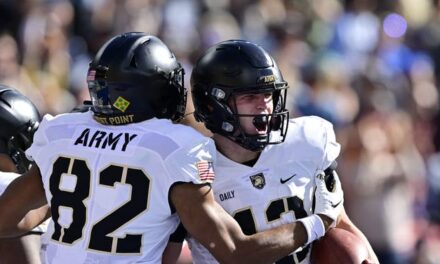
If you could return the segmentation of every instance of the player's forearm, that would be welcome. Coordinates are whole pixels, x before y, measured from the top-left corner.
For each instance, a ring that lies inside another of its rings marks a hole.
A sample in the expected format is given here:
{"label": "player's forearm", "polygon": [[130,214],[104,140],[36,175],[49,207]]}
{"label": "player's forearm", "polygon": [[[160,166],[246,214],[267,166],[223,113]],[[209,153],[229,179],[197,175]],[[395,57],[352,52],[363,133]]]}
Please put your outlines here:
{"label": "player's forearm", "polygon": [[0,217],[0,237],[12,237],[21,235],[21,234],[25,232],[21,232],[19,227],[18,226],[19,221],[20,223],[20,219],[16,217],[12,216],[8,213],[9,211],[7,207],[5,206],[4,199],[3,200],[1,196],[0,199],[0,215],[3,217]]}
{"label": "player's forearm", "polygon": [[307,241],[316,239],[312,233],[311,238],[310,238],[304,224],[299,221],[293,223],[280,226],[276,228],[257,233],[250,236],[242,236],[232,228],[228,232],[231,243],[228,251],[220,252],[218,248],[214,247],[209,248],[205,245],[217,259],[221,263],[272,263],[288,255],[306,245]]}
{"label": "player's forearm", "polygon": [[30,231],[39,225],[50,217],[50,213],[49,206],[45,205],[37,209],[30,211],[20,219],[20,215],[12,217],[5,217],[0,220],[0,237],[16,237],[24,234]]}
{"label": "player's forearm", "polygon": [[181,253],[183,243],[172,242],[168,242],[167,246],[164,251],[162,257],[162,264],[172,264],[177,263],[177,261]]}
{"label": "player's forearm", "polygon": [[308,238],[306,230],[302,223],[298,222],[285,225],[249,236],[243,234],[237,222],[229,215],[218,207],[219,210],[212,211],[207,209],[207,215],[192,218],[204,219],[205,221],[196,222],[192,221],[187,221],[185,215],[181,215],[182,221],[189,233],[209,250],[214,257],[221,263],[272,263],[281,258],[291,253],[300,247],[305,245]]}
{"label": "player's forearm", "polygon": [[267,231],[258,233],[252,236],[248,237],[246,243],[250,244],[247,246],[243,246],[240,248],[249,248],[249,253],[245,250],[238,252],[239,256],[236,257],[240,263],[273,263],[279,259],[290,254],[306,244],[308,237],[305,227],[301,222],[295,222]]}
{"label": "player's forearm", "polygon": [[[38,192],[26,192],[22,191],[35,183],[33,181],[29,181],[29,178],[25,176],[21,176],[12,181],[8,186],[5,191],[0,197],[0,222],[0,237],[14,237],[25,233],[31,230],[36,226],[48,218],[49,211],[47,206],[44,206],[46,203],[45,197],[40,195],[34,195]],[[21,194],[22,192],[31,194],[29,196]]]}
{"label": "player's forearm", "polygon": [[19,223],[18,225],[17,232],[24,233],[28,232],[36,227],[42,223],[50,217],[50,206],[49,208],[48,204],[37,209],[32,210],[27,213]]}
{"label": "player's forearm", "polygon": [[10,193],[7,188],[6,190],[0,197],[0,237],[7,237],[16,236],[20,234],[18,228],[18,224],[22,218],[18,215],[13,213],[14,205],[10,203],[11,197]]}
{"label": "player's forearm", "polygon": [[[324,227],[322,221],[315,215],[308,218],[308,230],[316,231],[317,227],[322,227],[320,232],[307,232],[306,225],[298,221],[290,224],[285,225],[249,236],[244,235],[238,223],[215,201],[210,187],[206,186],[187,185],[183,184],[174,187],[171,195],[173,203],[180,218],[187,231],[197,240],[208,249],[217,260],[222,263],[271,263],[291,253],[297,249],[305,245],[307,241],[317,239],[316,234],[324,235]],[[184,196],[186,199],[179,198]]]}
{"label": "player's forearm", "polygon": [[1,227],[0,230],[0,238],[9,238],[18,237],[32,230],[33,229],[26,230],[22,228],[21,229],[18,225],[4,224],[4,222],[0,222]]}

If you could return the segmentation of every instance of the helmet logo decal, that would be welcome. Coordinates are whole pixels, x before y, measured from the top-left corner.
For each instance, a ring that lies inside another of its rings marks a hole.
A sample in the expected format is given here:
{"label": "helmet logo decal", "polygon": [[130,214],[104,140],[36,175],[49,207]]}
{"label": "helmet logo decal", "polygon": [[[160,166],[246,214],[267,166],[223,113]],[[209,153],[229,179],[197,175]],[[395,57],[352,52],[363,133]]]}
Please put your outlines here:
{"label": "helmet logo decal", "polygon": [[116,100],[114,104],[112,105],[116,108],[122,112],[125,112],[128,107],[130,104],[131,103],[122,97],[120,95]]}
{"label": "helmet logo decal", "polygon": [[256,82],[259,83],[274,83],[276,80],[275,75],[266,75],[268,76],[263,76],[259,77],[258,81]]}
{"label": "helmet logo decal", "polygon": [[258,189],[263,189],[266,183],[265,182],[265,178],[263,173],[259,173],[257,174],[249,177],[251,181],[253,186]]}

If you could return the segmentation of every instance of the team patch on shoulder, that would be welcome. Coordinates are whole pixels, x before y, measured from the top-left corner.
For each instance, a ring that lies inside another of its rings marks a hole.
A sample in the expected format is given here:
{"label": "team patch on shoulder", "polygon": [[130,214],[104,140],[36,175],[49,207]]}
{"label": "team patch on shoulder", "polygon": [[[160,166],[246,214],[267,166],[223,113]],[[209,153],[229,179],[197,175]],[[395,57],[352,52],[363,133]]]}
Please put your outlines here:
{"label": "team patch on shoulder", "polygon": [[199,179],[201,180],[201,182],[207,183],[211,183],[214,181],[215,177],[215,175],[213,167],[213,162],[204,160],[196,163]]}

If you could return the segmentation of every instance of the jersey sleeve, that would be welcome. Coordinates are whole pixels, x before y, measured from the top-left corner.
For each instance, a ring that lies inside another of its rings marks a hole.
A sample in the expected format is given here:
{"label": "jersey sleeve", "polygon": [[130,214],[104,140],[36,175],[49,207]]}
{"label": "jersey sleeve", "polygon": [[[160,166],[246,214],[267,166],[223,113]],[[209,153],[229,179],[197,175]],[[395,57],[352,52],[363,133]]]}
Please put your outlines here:
{"label": "jersey sleeve", "polygon": [[214,181],[215,177],[214,169],[215,155],[215,146],[212,140],[208,138],[204,138],[191,144],[187,144],[186,146],[182,147],[177,150],[164,161],[169,175],[174,182],[191,182],[196,184],[211,183]]}
{"label": "jersey sleeve", "polygon": [[336,140],[335,131],[334,133],[333,125],[329,122],[323,119],[321,119],[321,125],[323,129],[323,153],[322,162],[320,166],[320,170],[324,170],[330,166],[336,159],[339,156],[340,152],[340,145]]}
{"label": "jersey sleeve", "polygon": [[300,124],[302,124],[302,132],[305,146],[308,146],[304,149],[309,149],[308,154],[314,160],[318,170],[324,170],[330,166],[336,159],[339,155],[340,151],[340,144],[336,140],[335,132],[331,123],[324,119],[316,116],[309,116],[307,117],[298,118]]}

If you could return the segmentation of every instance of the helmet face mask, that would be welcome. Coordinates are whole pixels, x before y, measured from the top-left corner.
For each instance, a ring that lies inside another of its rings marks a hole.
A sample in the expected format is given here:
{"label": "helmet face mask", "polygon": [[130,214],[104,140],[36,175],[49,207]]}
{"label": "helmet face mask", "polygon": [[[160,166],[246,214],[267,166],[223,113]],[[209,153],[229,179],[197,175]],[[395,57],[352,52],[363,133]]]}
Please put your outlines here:
{"label": "helmet face mask", "polygon": [[[287,83],[286,83],[276,89],[273,88],[272,97],[273,95],[273,112],[266,114],[245,114],[236,112],[237,107],[231,107],[230,100],[235,106],[235,96],[245,94],[254,94],[267,93],[272,89],[264,88],[260,89],[256,88],[251,92],[247,89],[235,89],[229,93],[223,93],[228,95],[224,100],[220,100],[213,95],[211,99],[214,103],[209,105],[213,108],[208,114],[204,115],[200,112],[196,112],[196,120],[204,122],[208,129],[215,133],[222,135],[230,139],[245,148],[254,151],[259,151],[263,150],[265,146],[273,144],[278,144],[284,141],[288,126],[289,113],[285,108],[285,102]],[[249,134],[245,132],[239,118],[245,118],[247,117],[253,118],[253,123],[256,128],[266,127],[266,133],[262,134]],[[217,87],[213,89],[215,94],[227,90]]]}
{"label": "helmet face mask", "polygon": [[186,107],[186,96],[187,92],[183,82],[184,71],[180,64],[162,41],[153,36],[133,32],[116,36],[105,44],[98,53],[90,65],[87,79],[95,117],[96,120],[105,124],[118,125],[146,120],[153,118],[166,118],[177,122],[183,117]]}
{"label": "helmet face mask", "polygon": [[[199,60],[195,66],[191,77],[192,93],[195,110],[195,117],[197,121],[204,122],[206,127],[213,132],[224,136],[245,148],[254,151],[260,151],[270,144],[277,144],[283,142],[287,131],[289,114],[285,107],[288,84],[284,81],[278,68],[269,54],[257,45],[244,41],[225,41],[209,49]],[[273,113],[253,115],[237,113],[234,99],[237,95],[248,94],[266,94],[271,92],[273,99]],[[263,125],[267,127],[267,132],[254,135],[246,134],[239,120],[244,117],[252,117],[256,129]]]}
{"label": "helmet face mask", "polygon": [[25,152],[26,149],[22,148],[23,144],[24,137],[21,135],[17,135],[16,137],[12,137],[8,142],[7,146],[8,150],[8,156],[11,157],[11,158],[15,165],[19,173],[24,173],[24,172],[28,171],[29,167],[30,167],[31,163],[26,157]]}

